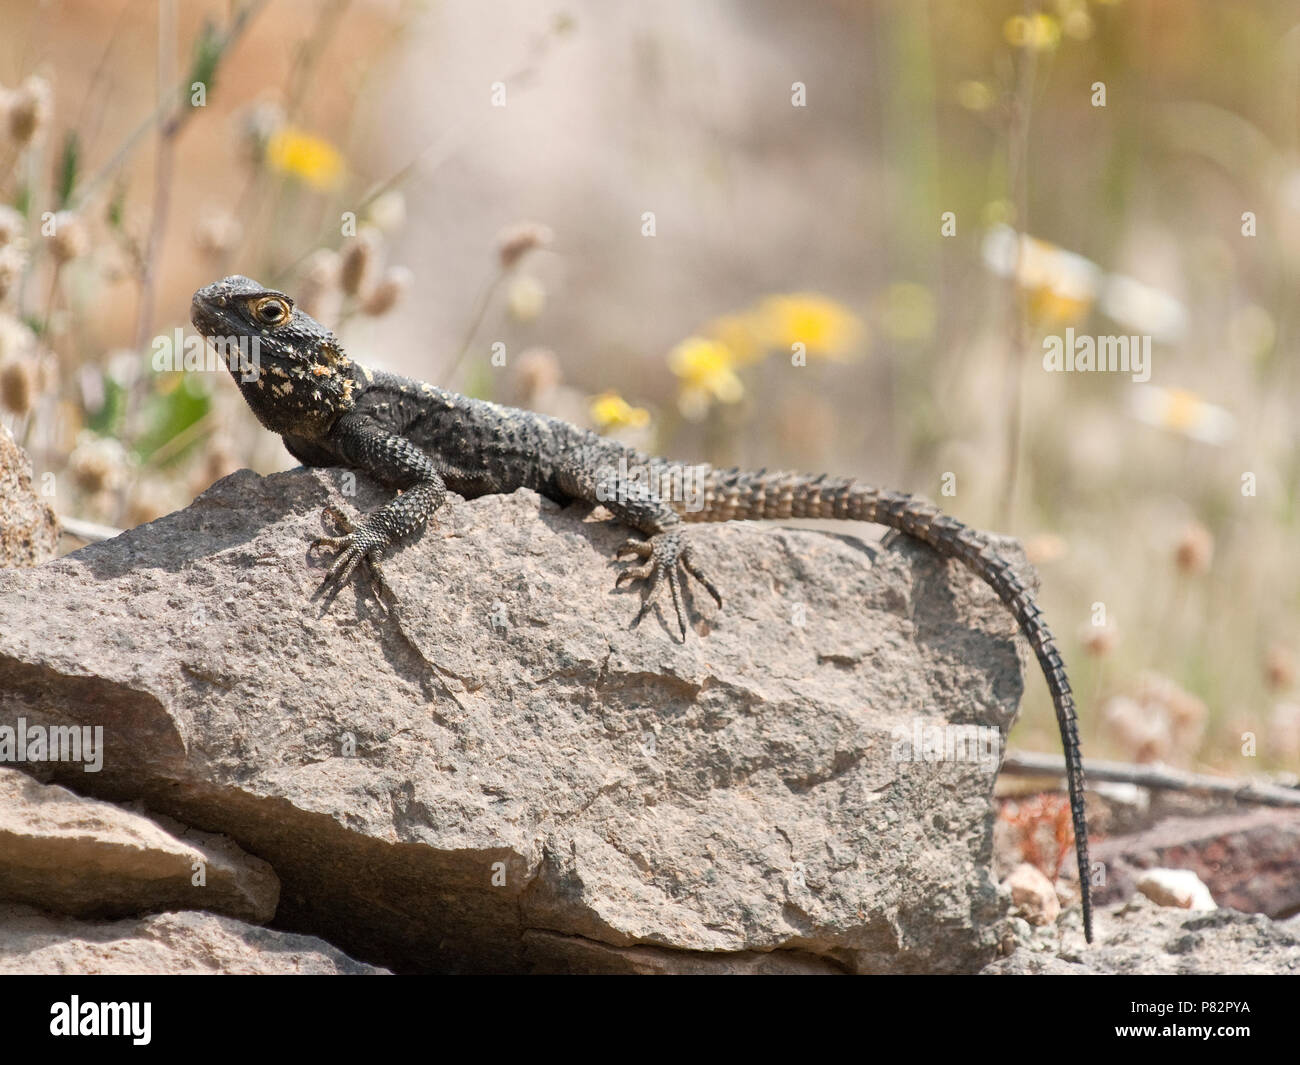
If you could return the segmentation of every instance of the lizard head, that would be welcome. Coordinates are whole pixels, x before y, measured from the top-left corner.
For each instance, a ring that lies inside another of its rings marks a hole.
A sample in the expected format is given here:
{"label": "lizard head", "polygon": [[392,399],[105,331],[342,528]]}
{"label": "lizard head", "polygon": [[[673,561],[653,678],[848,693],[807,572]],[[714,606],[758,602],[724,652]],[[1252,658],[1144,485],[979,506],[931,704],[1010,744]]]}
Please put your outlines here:
{"label": "lizard head", "polygon": [[232,275],[198,290],[192,299],[191,322],[222,356],[257,418],[270,430],[312,437],[327,428],[341,414],[351,409],[359,372],[330,330],[293,305],[292,298],[242,275]]}

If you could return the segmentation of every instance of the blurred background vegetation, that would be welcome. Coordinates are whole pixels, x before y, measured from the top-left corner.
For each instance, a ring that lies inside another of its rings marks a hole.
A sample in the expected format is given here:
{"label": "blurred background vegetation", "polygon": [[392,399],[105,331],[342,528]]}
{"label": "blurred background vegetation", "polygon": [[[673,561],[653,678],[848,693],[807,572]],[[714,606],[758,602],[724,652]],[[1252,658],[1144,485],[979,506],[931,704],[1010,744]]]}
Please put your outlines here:
{"label": "blurred background vegetation", "polygon": [[[1232,773],[1300,768],[1300,704],[1293,689],[1299,594],[1294,296],[1300,260],[1300,3],[1206,0],[859,0],[603,3],[598,0],[316,0],[0,0],[0,416],[25,445],[60,514],[126,528],[181,507],[216,479],[246,464],[264,472],[293,465],[276,438],[259,430],[225,375],[154,371],[154,340],[187,325],[191,292],[234,271],[294,293],[364,362],[579,421],[672,457],[843,473],[930,496],[968,523],[1020,536],[1041,573],[1044,605],[1072,664],[1088,752]],[[1041,338],[1070,326],[1082,333],[1152,336],[1153,377],[1044,373]],[[1057,735],[1045,687],[1031,679],[1017,745],[1053,749]]]}

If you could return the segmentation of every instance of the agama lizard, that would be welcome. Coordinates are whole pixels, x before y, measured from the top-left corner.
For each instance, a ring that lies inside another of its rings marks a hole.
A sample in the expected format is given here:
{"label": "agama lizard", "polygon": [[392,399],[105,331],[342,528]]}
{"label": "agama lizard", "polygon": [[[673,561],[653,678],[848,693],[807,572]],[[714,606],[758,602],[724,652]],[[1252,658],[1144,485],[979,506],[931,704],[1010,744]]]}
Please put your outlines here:
{"label": "agama lizard", "polygon": [[[368,369],[350,360],[333,333],[295,306],[288,296],[242,276],[231,276],[197,291],[191,317],[198,331],[228,353],[258,346],[252,368],[228,363],[247,403],[263,426],[281,435],[290,453],[308,466],[360,468],[399,493],[338,536],[318,538],[313,545],[338,551],[325,582],[343,583],[363,559],[382,583],[381,558],[400,539],[420,532],[451,490],[468,498],[526,487],[559,502],[602,503],[616,519],[647,537],[625,541],[618,554],[636,556],[642,563],[622,572],[615,583],[646,580],[649,587],[636,621],[640,622],[659,590],[667,584],[683,639],[687,630],[679,568],[697,580],[721,607],[721,594],[701,569],[683,532],[684,522],[804,518],[842,519],[878,523],[924,542],[943,556],[958,559],[990,586],[1013,613],[1035,653],[1051,691],[1065,754],[1086,939],[1093,940],[1084,782],[1074,701],[1061,655],[1029,589],[981,535],[921,499],[834,477],[717,469],[656,458],[551,417],[470,398],[428,384]],[[686,492],[663,489],[691,477],[700,491],[689,494],[698,506],[685,506]]]}

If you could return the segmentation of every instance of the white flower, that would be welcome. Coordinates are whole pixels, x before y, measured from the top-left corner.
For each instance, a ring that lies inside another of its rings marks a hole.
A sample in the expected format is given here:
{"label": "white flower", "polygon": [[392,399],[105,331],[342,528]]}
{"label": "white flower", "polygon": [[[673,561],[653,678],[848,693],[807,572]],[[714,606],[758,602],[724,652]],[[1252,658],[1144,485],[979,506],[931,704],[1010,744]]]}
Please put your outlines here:
{"label": "white flower", "polygon": [[1151,385],[1130,391],[1132,414],[1144,423],[1178,433],[1207,444],[1222,445],[1235,435],[1236,421],[1232,414],[1226,410],[1203,400],[1192,392],[1181,389],[1167,389]]}
{"label": "white flower", "polygon": [[1161,291],[1129,277],[1121,275],[1110,275],[1106,280],[1101,299],[1101,310],[1117,322],[1142,334],[1149,335],[1156,341],[1171,343],[1183,338],[1187,324],[1187,313],[1181,302]]}

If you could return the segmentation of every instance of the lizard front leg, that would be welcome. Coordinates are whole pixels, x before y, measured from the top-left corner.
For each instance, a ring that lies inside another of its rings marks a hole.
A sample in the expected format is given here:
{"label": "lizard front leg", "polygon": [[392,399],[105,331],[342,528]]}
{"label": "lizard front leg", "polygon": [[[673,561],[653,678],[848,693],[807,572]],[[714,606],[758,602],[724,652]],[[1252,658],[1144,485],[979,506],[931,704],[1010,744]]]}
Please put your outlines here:
{"label": "lizard front leg", "polygon": [[322,547],[333,548],[338,552],[323,583],[344,583],[361,561],[365,560],[382,586],[383,578],[380,560],[389,547],[399,539],[422,529],[429,518],[445,501],[447,490],[443,480],[429,456],[414,443],[363,415],[350,413],[339,420],[328,435],[329,446],[349,465],[364,470],[385,484],[401,490],[398,496],[366,515],[342,536],[317,538],[312,545],[313,550]]}

